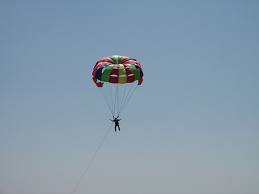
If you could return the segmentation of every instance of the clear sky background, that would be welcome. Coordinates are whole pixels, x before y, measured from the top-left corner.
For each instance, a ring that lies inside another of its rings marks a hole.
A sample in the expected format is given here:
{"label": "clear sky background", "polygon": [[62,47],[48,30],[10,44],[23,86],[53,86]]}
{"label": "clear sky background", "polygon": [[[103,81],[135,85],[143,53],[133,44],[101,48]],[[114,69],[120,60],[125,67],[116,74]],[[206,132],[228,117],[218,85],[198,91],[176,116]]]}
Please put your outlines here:
{"label": "clear sky background", "polygon": [[259,24],[259,2],[255,0],[183,1],[148,0],[128,1],[105,0],[66,1],[0,0],[0,194],[68,194],[89,162],[93,153],[110,124],[110,114],[104,101],[91,79],[91,70],[96,61],[102,57],[114,54],[126,55],[136,58],[142,63],[144,72],[144,84],[136,92],[123,114],[121,124],[122,132],[110,134],[85,177],[78,188],[77,194],[255,194],[259,193]]}

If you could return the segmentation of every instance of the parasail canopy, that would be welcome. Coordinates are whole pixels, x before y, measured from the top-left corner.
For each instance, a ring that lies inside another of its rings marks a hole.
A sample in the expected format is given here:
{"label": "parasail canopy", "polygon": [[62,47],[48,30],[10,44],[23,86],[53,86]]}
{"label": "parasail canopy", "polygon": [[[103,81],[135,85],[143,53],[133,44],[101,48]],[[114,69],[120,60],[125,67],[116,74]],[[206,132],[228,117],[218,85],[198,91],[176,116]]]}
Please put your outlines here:
{"label": "parasail canopy", "polygon": [[96,63],[92,72],[93,80],[95,83],[97,87],[103,87],[104,82],[106,82],[116,84],[120,84],[131,83],[135,81],[138,81],[138,85],[142,84],[143,80],[143,73],[142,68],[140,64],[136,59],[130,58],[126,56],[115,55],[111,55],[113,56],[103,58]]}
{"label": "parasail canopy", "polygon": [[113,56],[102,58],[101,60],[97,61],[93,69],[92,74],[92,78],[97,87],[99,88],[112,115],[114,117],[119,117],[120,114],[126,106],[131,98],[137,87],[137,86],[142,84],[143,80],[143,73],[141,65],[136,59],[125,56],[115,55],[111,55]]}

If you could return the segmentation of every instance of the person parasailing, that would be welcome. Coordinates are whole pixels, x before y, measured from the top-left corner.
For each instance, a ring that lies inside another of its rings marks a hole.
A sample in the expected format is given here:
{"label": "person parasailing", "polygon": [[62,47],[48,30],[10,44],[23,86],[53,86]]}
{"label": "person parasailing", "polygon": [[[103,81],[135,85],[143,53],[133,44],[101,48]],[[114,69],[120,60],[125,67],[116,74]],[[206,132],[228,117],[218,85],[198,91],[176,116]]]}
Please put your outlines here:
{"label": "person parasailing", "polygon": [[119,116],[115,117],[113,115],[113,120],[109,119],[113,122],[114,122],[115,126],[115,133],[118,126],[118,128],[119,132],[120,130],[119,121],[122,119],[119,119]]}
{"label": "person parasailing", "polygon": [[115,125],[115,131],[120,130],[119,121],[121,120],[119,117],[131,98],[137,87],[142,84],[143,80],[143,76],[144,76],[141,64],[138,60],[126,56],[118,55],[111,55],[113,56],[105,57],[96,62],[93,68],[92,75],[92,79],[95,84],[100,90],[101,94],[102,94],[107,105],[113,117],[112,121]]}

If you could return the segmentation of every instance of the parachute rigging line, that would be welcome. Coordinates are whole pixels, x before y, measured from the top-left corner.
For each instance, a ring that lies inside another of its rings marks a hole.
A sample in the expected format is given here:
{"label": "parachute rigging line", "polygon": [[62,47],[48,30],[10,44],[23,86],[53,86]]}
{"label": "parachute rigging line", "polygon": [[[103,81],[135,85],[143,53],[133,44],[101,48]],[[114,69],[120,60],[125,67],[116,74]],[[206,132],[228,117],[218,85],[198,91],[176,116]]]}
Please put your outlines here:
{"label": "parachute rigging line", "polygon": [[[109,102],[109,99],[107,98],[109,98],[106,93],[105,90],[101,89],[98,89],[103,97],[105,101],[105,102],[109,109],[111,114],[113,115],[111,116],[114,116],[114,112]],[[113,100],[112,95],[110,98]]]}
{"label": "parachute rigging line", "polygon": [[122,102],[121,108],[119,110],[118,115],[120,115],[123,111],[131,99],[137,88],[137,85],[134,86],[136,87],[132,86],[131,88],[129,92],[128,92],[124,102]]}

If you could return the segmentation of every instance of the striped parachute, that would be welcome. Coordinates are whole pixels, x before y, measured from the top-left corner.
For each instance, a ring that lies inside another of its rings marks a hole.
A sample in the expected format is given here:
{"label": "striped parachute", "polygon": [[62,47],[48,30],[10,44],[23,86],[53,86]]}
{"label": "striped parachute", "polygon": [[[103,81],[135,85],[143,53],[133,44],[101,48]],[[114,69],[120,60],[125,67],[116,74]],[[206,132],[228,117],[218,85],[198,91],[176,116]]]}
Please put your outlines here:
{"label": "striped parachute", "polygon": [[103,58],[96,63],[93,69],[92,76],[94,82],[98,88],[100,88],[102,94],[109,109],[113,117],[118,117],[125,107],[129,101],[136,89],[138,85],[141,85],[143,81],[143,73],[141,65],[136,59],[130,58],[126,56],[112,55],[113,56]]}

